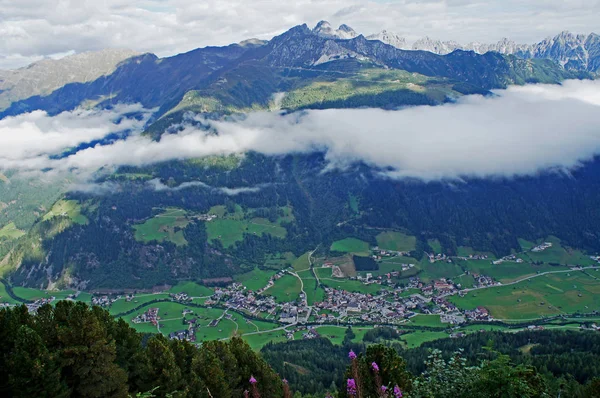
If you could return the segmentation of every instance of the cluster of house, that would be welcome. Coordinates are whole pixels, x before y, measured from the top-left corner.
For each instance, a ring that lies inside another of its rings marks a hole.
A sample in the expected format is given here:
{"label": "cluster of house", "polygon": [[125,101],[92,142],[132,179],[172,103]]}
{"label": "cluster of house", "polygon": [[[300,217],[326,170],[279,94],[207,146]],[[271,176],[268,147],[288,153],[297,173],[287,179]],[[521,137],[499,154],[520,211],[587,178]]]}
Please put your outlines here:
{"label": "cluster of house", "polygon": [[492,264],[497,265],[501,264],[504,262],[511,262],[522,263],[525,261],[522,259],[515,256],[517,255],[512,254],[507,256],[506,256],[496,260],[492,261]]}
{"label": "cluster of house", "polygon": [[234,283],[224,288],[217,288],[213,296],[205,301],[205,305],[219,305],[256,316],[263,314],[267,314],[274,317],[282,306],[276,302],[273,297],[267,296],[263,296],[247,289],[242,285],[238,283]]}
{"label": "cluster of house", "polygon": [[303,304],[289,303],[290,302],[282,304],[281,311],[279,317],[279,321],[283,323],[295,324],[296,323],[307,323],[311,314],[312,310]]}
{"label": "cluster of house", "polygon": [[36,300],[32,303],[27,304],[28,312],[33,314],[37,312],[40,307],[46,304],[51,304],[54,300],[55,302],[55,297],[50,297],[48,298],[44,298]]}
{"label": "cluster of house", "polygon": [[473,310],[468,310],[464,311],[464,314],[468,320],[481,321],[487,321],[491,319],[489,312],[485,307],[479,306]]}
{"label": "cluster of house", "polygon": [[142,323],[150,323],[155,326],[157,326],[159,318],[158,314],[159,312],[159,308],[153,307],[154,308],[150,308],[145,312],[135,317],[132,321],[132,322],[137,324]]}
{"label": "cluster of house", "polygon": [[183,303],[187,302],[192,301],[192,298],[186,293],[180,292],[182,293],[173,293],[169,294],[169,296],[173,301],[177,301],[178,302]]}
{"label": "cluster of house", "polygon": [[195,216],[195,218],[201,221],[205,221],[208,222],[212,221],[217,218],[218,218],[218,216],[214,214],[203,214]]}
{"label": "cluster of house", "polygon": [[452,261],[452,259],[444,254],[424,253],[426,254],[428,258],[430,263],[434,263],[440,261],[451,263]]}
{"label": "cluster of house", "polygon": [[550,242],[545,242],[531,249],[532,252],[540,252],[552,247],[552,243]]}
{"label": "cluster of house", "polygon": [[488,255],[482,254],[469,254],[469,256],[459,256],[458,258],[462,260],[486,260],[488,259]]}
{"label": "cluster of house", "polygon": [[385,250],[381,249],[377,246],[376,246],[371,249],[372,254],[372,258],[376,260],[380,260],[384,258],[409,255],[409,253],[407,252],[402,252],[389,250]]}

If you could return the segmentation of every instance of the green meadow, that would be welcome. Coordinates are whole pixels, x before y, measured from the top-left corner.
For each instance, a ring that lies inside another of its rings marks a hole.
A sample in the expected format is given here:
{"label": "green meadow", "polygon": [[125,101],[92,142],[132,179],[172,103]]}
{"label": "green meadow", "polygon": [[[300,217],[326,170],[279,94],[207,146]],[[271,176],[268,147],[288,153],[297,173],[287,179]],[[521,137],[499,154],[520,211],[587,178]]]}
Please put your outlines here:
{"label": "green meadow", "polygon": [[397,251],[408,252],[414,250],[416,246],[416,237],[407,235],[400,232],[391,231],[387,231],[381,233],[376,237],[377,243],[380,249]]}
{"label": "green meadow", "polygon": [[183,233],[183,229],[189,224],[186,211],[181,209],[174,208],[170,208],[157,215],[141,224],[134,225],[135,235],[136,240],[147,243],[147,242],[156,241],[160,242],[169,241],[179,246],[183,246],[187,244],[186,240]]}
{"label": "green meadow", "polygon": [[600,310],[600,284],[594,275],[590,276],[582,272],[573,271],[568,273],[553,274],[545,275],[512,285],[496,287],[469,292],[464,298],[454,296],[449,299],[459,307],[465,309],[473,309],[478,306],[486,307],[494,318],[498,319],[519,320],[530,319],[561,314],[584,313]]}
{"label": "green meadow", "polygon": [[81,213],[82,209],[81,204],[74,200],[60,200],[55,203],[50,211],[46,214],[44,216],[42,220],[47,221],[55,217],[65,216],[72,220],[76,224],[84,225],[88,224],[89,220]]}
{"label": "green meadow", "polygon": [[354,238],[347,238],[332,243],[330,249],[331,251],[347,253],[353,253],[359,255],[369,255],[369,245],[367,242]]}
{"label": "green meadow", "polygon": [[8,240],[12,240],[17,239],[25,235],[24,231],[18,229],[13,222],[11,222],[0,229],[0,240],[4,239]]}
{"label": "green meadow", "polygon": [[227,248],[232,246],[237,242],[243,241],[245,234],[258,235],[263,235],[267,234],[277,238],[284,238],[288,235],[286,229],[280,225],[280,223],[293,221],[293,216],[290,207],[280,208],[284,215],[279,217],[277,223],[272,223],[268,219],[259,217],[254,217],[252,213],[256,211],[249,211],[247,215],[240,206],[236,206],[235,212],[229,214],[224,206],[214,206],[209,213],[217,215],[217,219],[207,223],[206,225],[209,242],[215,240],[221,241],[222,245]]}
{"label": "green meadow", "polygon": [[294,301],[298,299],[301,292],[301,284],[300,280],[296,277],[290,274],[286,274],[282,276],[282,277],[275,281],[274,285],[265,291],[263,294],[273,296],[277,302],[282,303]]}
{"label": "green meadow", "polygon": [[239,283],[240,283],[250,290],[255,291],[260,289],[266,287],[269,280],[272,276],[276,274],[276,271],[270,270],[263,270],[256,268],[249,272],[242,274],[238,274],[234,276],[234,280]]}

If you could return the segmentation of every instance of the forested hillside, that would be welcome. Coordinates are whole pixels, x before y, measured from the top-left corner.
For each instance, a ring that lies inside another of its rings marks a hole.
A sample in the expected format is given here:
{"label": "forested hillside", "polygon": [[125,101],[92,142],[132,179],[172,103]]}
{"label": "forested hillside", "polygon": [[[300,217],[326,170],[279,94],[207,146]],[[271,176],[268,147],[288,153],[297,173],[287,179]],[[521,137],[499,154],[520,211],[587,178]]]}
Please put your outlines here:
{"label": "forested hillside", "polygon": [[[274,366],[275,371],[241,339],[205,342],[200,348],[184,341],[168,340],[161,336],[148,336],[137,333],[122,320],[115,320],[104,310],[83,304],[63,301],[54,306],[44,305],[32,316],[24,306],[0,310],[0,392],[9,397],[125,397],[143,393],[147,396],[170,397],[292,397],[352,396],[421,397],[543,397],[561,394],[571,397],[596,397],[600,390],[597,367],[598,335],[557,332],[505,334],[483,334],[459,341],[446,340],[430,344],[443,350],[427,354],[425,349],[398,352],[393,346],[373,345],[366,347],[359,345],[334,346],[323,340],[268,345],[263,351],[264,358]],[[500,352],[514,353],[521,343],[531,346],[531,351],[510,357]],[[587,372],[569,365],[583,360],[588,362]],[[407,361],[420,362],[424,372],[414,372],[414,365],[407,367]],[[484,344],[499,351],[484,350]],[[467,347],[475,350],[463,352],[457,350]],[[390,338],[386,333],[378,333],[379,337]]]}

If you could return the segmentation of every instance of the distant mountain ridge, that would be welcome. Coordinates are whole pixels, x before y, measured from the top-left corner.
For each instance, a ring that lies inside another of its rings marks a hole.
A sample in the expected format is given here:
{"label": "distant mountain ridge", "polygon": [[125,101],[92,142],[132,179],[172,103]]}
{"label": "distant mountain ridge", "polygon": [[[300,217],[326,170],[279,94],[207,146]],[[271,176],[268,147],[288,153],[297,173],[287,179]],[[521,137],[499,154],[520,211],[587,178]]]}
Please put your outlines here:
{"label": "distant mountain ridge", "polygon": [[[119,103],[140,103],[147,108],[159,108],[156,117],[184,109],[200,112],[230,112],[269,108],[274,94],[282,92],[290,93],[326,81],[339,82],[352,76],[363,80],[365,69],[376,69],[388,74],[392,70],[404,71],[431,79],[442,79],[447,89],[427,98],[407,85],[409,81],[389,80],[384,96],[379,89],[360,96],[356,91],[335,87],[335,93],[297,106],[318,108],[364,106],[389,107],[442,103],[462,95],[475,93],[484,94],[493,89],[504,88],[512,84],[541,83],[555,83],[572,78],[590,77],[576,70],[566,71],[559,65],[546,60],[527,59],[490,52],[483,54],[460,51],[445,55],[440,55],[425,51],[402,50],[378,40],[369,40],[346,25],[334,29],[326,22],[322,21],[312,30],[305,24],[294,27],[267,42],[252,40],[223,47],[205,47],[171,57],[161,59],[150,53],[127,59],[119,64],[114,73],[101,75],[96,80],[86,81],[74,79],[51,93],[43,92],[17,101],[0,113],[0,117],[14,115],[39,109],[55,114],[87,104],[103,107]],[[386,31],[379,38],[397,42],[399,38]],[[316,87],[311,95],[319,92]],[[175,118],[173,124],[181,121]],[[370,81],[371,86],[378,83]]]}
{"label": "distant mountain ridge", "polygon": [[0,70],[0,110],[8,107],[10,103],[37,95],[47,95],[66,84],[78,82],[83,83],[93,81],[104,75],[108,75],[114,72],[120,63],[140,53],[130,50],[107,49],[95,52],[87,52],[69,56],[58,60],[49,59],[36,62],[26,67],[15,70]]}
{"label": "distant mountain ridge", "polygon": [[[479,54],[484,54],[488,52],[496,52],[506,55],[514,55],[520,58],[529,59],[549,59],[557,63],[566,69],[590,72],[598,72],[600,68],[600,37],[597,33],[583,34],[575,34],[565,31],[553,37],[549,37],[535,44],[519,44],[508,38],[504,38],[495,43],[489,43],[471,42],[467,44],[462,44],[455,41],[447,41],[434,39],[427,36],[417,40],[412,45],[403,37],[386,29],[380,32],[366,36],[366,40],[379,41],[402,50],[409,50],[426,51],[441,55],[446,55],[458,50],[473,51]],[[324,38],[346,40],[355,38],[360,35],[353,29],[347,25],[341,25],[338,29],[334,29],[328,21],[320,21],[312,31],[314,33]]]}

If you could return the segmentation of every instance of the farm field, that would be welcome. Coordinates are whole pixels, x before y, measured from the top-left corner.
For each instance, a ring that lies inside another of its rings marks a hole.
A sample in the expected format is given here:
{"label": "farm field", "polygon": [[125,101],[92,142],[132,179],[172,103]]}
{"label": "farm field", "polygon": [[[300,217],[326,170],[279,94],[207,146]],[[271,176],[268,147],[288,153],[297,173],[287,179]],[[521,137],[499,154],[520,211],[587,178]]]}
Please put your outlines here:
{"label": "farm field", "polygon": [[369,254],[369,245],[367,242],[354,238],[348,238],[331,243],[330,250],[335,252],[350,253],[361,255],[365,256]]}
{"label": "farm field", "polygon": [[326,286],[337,289],[344,290],[351,292],[355,292],[369,294],[375,293],[382,289],[386,289],[380,285],[376,284],[372,284],[366,285],[359,281],[346,279],[320,279],[321,283]]}
{"label": "farm field", "polygon": [[49,220],[55,217],[66,216],[70,218],[73,222],[77,224],[84,225],[90,221],[85,216],[81,214],[82,207],[80,203],[74,200],[60,200],[55,203],[51,210],[43,217],[43,221]]}
{"label": "farm field", "polygon": [[456,260],[459,265],[467,269],[472,273],[489,276],[503,283],[508,283],[529,276],[544,272],[564,270],[568,269],[566,266],[552,266],[547,264],[535,265],[528,263],[504,262],[494,266],[490,260]]}
{"label": "farm field", "polygon": [[24,231],[19,230],[13,222],[12,222],[2,227],[4,228],[0,228],[0,241],[4,239],[8,240],[12,240],[17,239],[26,234],[25,233]]}
{"label": "farm field", "polygon": [[542,262],[551,264],[574,265],[593,265],[597,263],[591,259],[580,251],[578,250],[567,249],[562,246],[560,240],[555,237],[549,237],[543,241],[553,243],[553,246],[540,252],[536,252],[528,251],[518,256],[524,259],[524,261],[533,262]]}
{"label": "farm field", "polygon": [[326,294],[323,288],[317,285],[317,282],[310,270],[306,270],[299,273],[298,274],[301,278],[304,284],[304,290],[306,294],[307,298],[308,305],[312,305],[316,302],[320,302],[324,300]]}
{"label": "farm field", "polygon": [[169,295],[166,293],[159,293],[155,294],[141,294],[130,301],[126,301],[124,297],[119,299],[112,304],[109,309],[109,312],[114,315],[120,314],[131,310],[142,305],[151,301],[158,300],[168,299]]}
{"label": "farm field", "polygon": [[397,257],[385,258],[380,262],[378,264],[380,269],[376,271],[363,271],[357,272],[361,275],[366,275],[366,273],[370,273],[374,276],[384,275],[391,272],[397,271],[402,272],[401,276],[406,277],[414,275],[421,269],[417,266],[405,271],[402,271],[402,264],[417,264],[417,260],[410,257],[399,256]]}
{"label": "farm field", "polygon": [[135,239],[142,242],[147,242],[156,241],[160,242],[169,241],[179,246],[183,246],[187,244],[182,230],[189,224],[186,211],[175,208],[170,208],[157,215],[141,224],[134,225],[135,235]]}
{"label": "farm field", "polygon": [[449,299],[459,307],[465,309],[473,309],[478,306],[482,306],[488,309],[493,317],[497,319],[520,320],[537,318],[541,316],[549,316],[568,313],[589,312],[600,309],[600,283],[592,277],[582,272],[575,271],[568,273],[545,275],[509,286],[502,286],[469,292],[464,298],[454,296]]}
{"label": "farm field", "polygon": [[416,331],[402,335],[400,339],[405,342],[408,348],[413,348],[417,347],[426,342],[448,337],[449,337],[449,334],[445,332],[427,331],[418,330]]}
{"label": "farm field", "polygon": [[277,302],[281,303],[294,301],[298,299],[301,291],[301,284],[300,280],[296,277],[290,274],[286,274],[279,279],[275,281],[274,285],[270,288],[265,291],[264,294],[273,296]]}
{"label": "farm field", "polygon": [[187,293],[191,297],[202,297],[214,295],[214,291],[209,288],[205,286],[200,285],[195,282],[191,281],[185,281],[179,283],[168,290],[169,293]]}
{"label": "farm field", "polygon": [[443,324],[440,320],[440,315],[421,315],[421,314],[413,317],[406,323],[407,325],[420,326],[432,327],[441,328],[445,328],[449,325]]}
{"label": "farm field", "polygon": [[[281,254],[277,253],[277,254],[268,255],[263,268],[275,270],[280,270],[294,265],[297,260],[293,253],[288,252]],[[308,261],[306,260],[306,261],[308,265]]]}
{"label": "farm field", "polygon": [[235,281],[242,284],[247,288],[252,291],[256,291],[267,286],[269,279],[277,272],[270,270],[263,270],[256,268],[249,272],[242,274],[235,275],[234,278]]}
{"label": "farm field", "polygon": [[254,350],[258,351],[267,344],[271,342],[275,343],[279,342],[283,342],[287,341],[285,334],[282,330],[275,331],[264,333],[248,335],[243,337],[243,338],[250,346]]}
{"label": "farm field", "polygon": [[438,261],[431,264],[426,257],[420,262],[419,266],[422,271],[420,275],[419,275],[422,280],[426,282],[429,282],[433,280],[443,278],[447,278],[451,279],[459,276],[465,273],[455,262],[449,263],[442,261]]}
{"label": "farm field", "polygon": [[310,269],[309,256],[309,251],[296,259],[292,264],[293,269],[297,272]]}
{"label": "farm field", "polygon": [[441,244],[438,239],[428,239],[427,242],[428,244],[432,249],[435,255],[436,254],[441,254],[442,252],[442,248]]}
{"label": "farm field", "polygon": [[[261,235],[268,234],[278,238],[284,238],[288,235],[286,229],[279,225],[271,222],[268,219],[259,217],[253,217],[244,213],[243,209],[237,205],[234,213],[227,213],[225,206],[214,206],[209,213],[217,215],[219,218],[206,224],[208,237],[208,241],[219,240],[223,246],[227,248],[244,239],[244,234],[250,234]],[[279,217],[279,223],[289,219],[293,216]]]}
{"label": "farm field", "polygon": [[388,231],[380,233],[376,238],[377,242],[380,249],[396,251],[407,252],[414,250],[416,246],[416,237],[407,235],[400,232]]}

